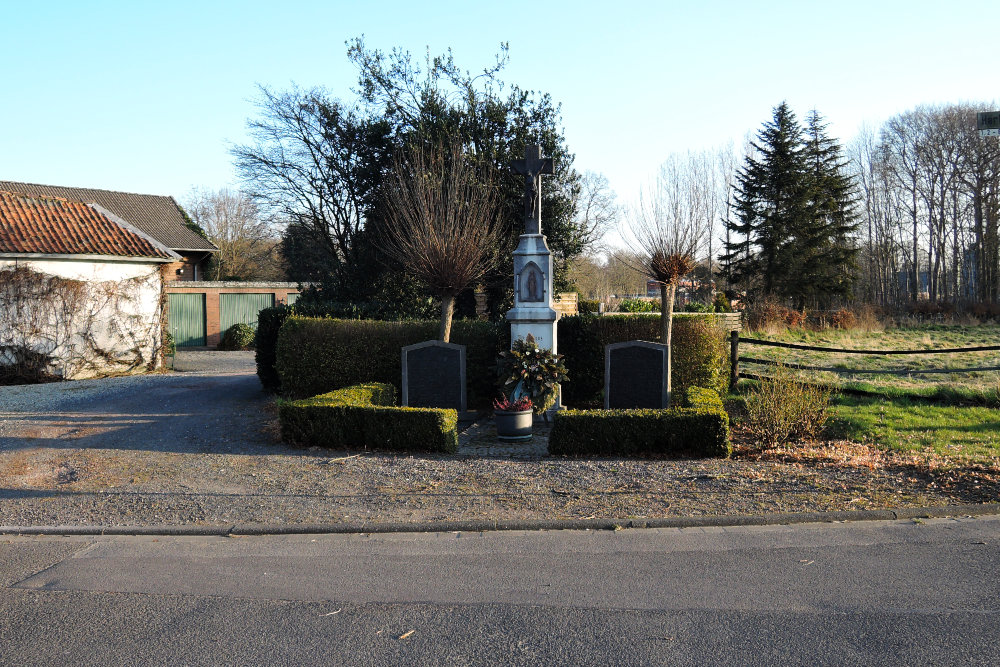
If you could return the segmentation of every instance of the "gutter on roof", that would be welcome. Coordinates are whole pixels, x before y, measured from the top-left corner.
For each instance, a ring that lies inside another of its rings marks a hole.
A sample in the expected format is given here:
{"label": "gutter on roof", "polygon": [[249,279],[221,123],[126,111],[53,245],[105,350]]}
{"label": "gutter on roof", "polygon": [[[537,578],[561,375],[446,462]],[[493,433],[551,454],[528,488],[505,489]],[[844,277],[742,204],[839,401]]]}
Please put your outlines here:
{"label": "gutter on roof", "polygon": [[219,252],[219,249],[216,247],[212,249],[200,248],[173,248],[174,251],[187,252],[201,252],[209,254]]}
{"label": "gutter on roof", "polygon": [[27,260],[37,259],[42,260],[100,261],[105,262],[148,263],[171,263],[177,261],[173,258],[144,257],[90,254],[59,254],[37,253],[14,253],[0,252],[0,259]]}

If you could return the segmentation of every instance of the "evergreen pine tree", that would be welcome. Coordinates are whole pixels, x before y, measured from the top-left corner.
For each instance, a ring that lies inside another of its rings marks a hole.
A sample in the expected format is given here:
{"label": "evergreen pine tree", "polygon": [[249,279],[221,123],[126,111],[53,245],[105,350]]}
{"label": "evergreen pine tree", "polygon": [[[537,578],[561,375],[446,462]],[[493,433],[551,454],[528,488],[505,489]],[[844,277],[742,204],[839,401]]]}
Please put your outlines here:
{"label": "evergreen pine tree", "polygon": [[854,181],[846,172],[848,163],[838,142],[827,135],[826,125],[818,112],[813,110],[807,120],[804,149],[807,165],[806,185],[809,195],[809,224],[803,235],[805,242],[803,248],[807,258],[802,276],[802,298],[812,300],[820,306],[827,306],[833,299],[850,297],[856,263],[857,248],[850,239],[858,224],[855,208],[857,198]]}
{"label": "evergreen pine tree", "polygon": [[808,199],[805,184],[806,165],[802,144],[802,130],[788,104],[784,102],[774,110],[772,121],[766,124],[758,134],[757,142],[752,143],[753,151],[737,175],[736,201],[736,219],[729,221],[731,241],[727,245],[723,261],[732,267],[733,279],[750,293],[761,296],[782,297],[795,295],[801,268],[799,237],[808,217]]}
{"label": "evergreen pine tree", "polygon": [[850,238],[857,225],[854,209],[856,195],[853,182],[845,171],[846,162],[840,145],[826,134],[826,127],[817,111],[810,114],[806,130],[802,129],[788,105],[784,102],[774,110],[772,121],[764,125],[737,177],[736,200],[736,219],[726,222],[730,238],[722,260],[732,271],[732,279],[751,295],[791,300],[798,309],[810,305],[828,305],[832,300],[850,296],[856,250]]}

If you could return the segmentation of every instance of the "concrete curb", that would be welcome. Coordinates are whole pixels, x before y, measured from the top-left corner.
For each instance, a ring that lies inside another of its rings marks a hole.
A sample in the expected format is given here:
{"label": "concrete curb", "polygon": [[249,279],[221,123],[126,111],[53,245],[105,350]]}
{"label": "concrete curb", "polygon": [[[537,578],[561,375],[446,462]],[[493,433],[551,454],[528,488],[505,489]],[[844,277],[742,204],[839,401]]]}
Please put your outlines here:
{"label": "concrete curb", "polygon": [[191,525],[149,526],[0,526],[0,535],[101,536],[218,536],[239,535],[252,536],[308,534],[368,534],[414,532],[467,532],[565,530],[615,530],[629,528],[691,528],[780,525],[812,523],[899,520],[923,518],[1000,515],[1000,503],[877,510],[786,513],[772,513],[761,515],[680,517],[655,519],[527,520],[484,521],[480,520],[408,523],[276,524],[233,524],[206,526]]}

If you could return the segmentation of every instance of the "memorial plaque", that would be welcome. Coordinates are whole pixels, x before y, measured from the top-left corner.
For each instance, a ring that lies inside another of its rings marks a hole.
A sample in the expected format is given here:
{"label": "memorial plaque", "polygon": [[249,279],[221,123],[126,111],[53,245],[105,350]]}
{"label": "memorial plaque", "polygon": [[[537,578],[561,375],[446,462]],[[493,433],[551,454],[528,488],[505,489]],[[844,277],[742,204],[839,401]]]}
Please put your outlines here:
{"label": "memorial plaque", "polygon": [[402,405],[410,407],[422,407],[451,408],[463,413],[466,409],[466,346],[438,341],[427,341],[402,348]]}
{"label": "memorial plaque", "polygon": [[629,341],[605,346],[605,392],[604,405],[606,409],[629,409],[644,408],[661,409],[667,407],[667,377],[669,361],[669,348],[664,344],[642,341]]}

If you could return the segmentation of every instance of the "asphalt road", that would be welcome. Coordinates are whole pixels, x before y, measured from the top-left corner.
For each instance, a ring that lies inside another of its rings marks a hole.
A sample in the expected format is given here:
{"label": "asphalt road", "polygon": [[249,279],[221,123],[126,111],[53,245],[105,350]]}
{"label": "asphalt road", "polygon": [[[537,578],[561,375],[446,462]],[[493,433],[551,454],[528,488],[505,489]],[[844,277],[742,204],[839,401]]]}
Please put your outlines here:
{"label": "asphalt road", "polygon": [[476,665],[751,664],[994,665],[1000,663],[1000,517],[758,527],[605,531],[223,537],[0,537],[0,664],[239,664]]}

